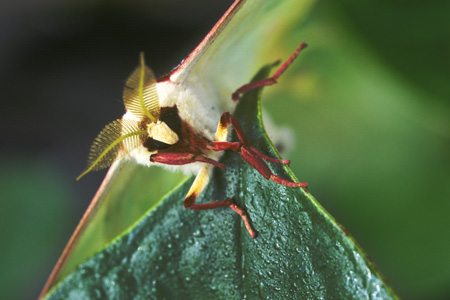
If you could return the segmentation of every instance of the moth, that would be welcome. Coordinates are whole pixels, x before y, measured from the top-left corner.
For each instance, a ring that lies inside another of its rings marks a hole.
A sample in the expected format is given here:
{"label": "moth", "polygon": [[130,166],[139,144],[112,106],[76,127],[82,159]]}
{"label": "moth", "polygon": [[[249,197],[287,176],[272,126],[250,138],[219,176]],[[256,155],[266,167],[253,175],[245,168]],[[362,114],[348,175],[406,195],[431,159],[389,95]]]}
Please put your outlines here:
{"label": "moth", "polygon": [[[196,203],[197,198],[207,186],[214,166],[225,170],[226,166],[218,161],[223,151],[229,150],[238,152],[244,161],[257,170],[264,178],[286,186],[306,188],[306,183],[289,181],[272,173],[267,163],[289,164],[288,160],[272,158],[265,155],[250,144],[238,120],[228,111],[222,113],[214,125],[208,117],[209,111],[202,104],[200,100],[208,97],[208,93],[192,89],[170,75],[156,79],[150,68],[146,65],[143,52],[141,53],[139,65],[130,76],[126,82],[123,93],[123,100],[126,110],[123,117],[108,124],[100,133],[94,141],[88,159],[88,167],[76,180],[93,170],[99,170],[107,167],[117,160],[127,158],[135,159],[139,164],[147,166],[157,165],[181,168],[187,173],[194,171],[197,175],[183,203],[186,208],[194,210],[205,210],[223,207],[229,207],[241,217],[248,232],[253,239],[257,233],[252,227],[247,213],[235,204],[232,198],[213,200],[208,203]],[[279,67],[272,77],[263,80],[245,84],[232,93],[229,101],[238,102],[241,94],[254,89],[275,84],[280,76],[307,45],[302,42],[288,59]],[[230,126],[236,132],[239,142],[228,141]]]}

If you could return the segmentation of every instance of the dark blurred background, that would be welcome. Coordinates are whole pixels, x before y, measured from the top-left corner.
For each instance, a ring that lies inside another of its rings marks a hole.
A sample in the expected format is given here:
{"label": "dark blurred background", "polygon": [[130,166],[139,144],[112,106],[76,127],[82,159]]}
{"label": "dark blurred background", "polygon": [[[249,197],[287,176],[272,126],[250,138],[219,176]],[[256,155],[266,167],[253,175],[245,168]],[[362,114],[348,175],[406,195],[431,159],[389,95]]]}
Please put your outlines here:
{"label": "dark blurred background", "polygon": [[[300,21],[287,37],[279,58],[285,58],[301,40],[311,45],[274,88],[265,94],[264,105],[278,124],[290,126],[295,133],[294,148],[289,154],[294,171],[301,180],[310,182],[310,192],[356,238],[400,296],[405,299],[450,299],[450,87],[450,1],[361,1],[341,0],[332,2],[316,1],[306,19]],[[123,83],[137,63],[139,51],[144,50],[149,64],[158,76],[165,74],[178,64],[197,44],[233,1],[229,0],[101,1],[2,1],[0,5],[0,81],[2,145],[0,159],[0,242],[0,299],[29,299],[36,298],[65,244],[104,176],[105,172],[91,173],[88,180],[74,181],[84,167],[90,143],[104,126],[124,113],[121,97]]]}

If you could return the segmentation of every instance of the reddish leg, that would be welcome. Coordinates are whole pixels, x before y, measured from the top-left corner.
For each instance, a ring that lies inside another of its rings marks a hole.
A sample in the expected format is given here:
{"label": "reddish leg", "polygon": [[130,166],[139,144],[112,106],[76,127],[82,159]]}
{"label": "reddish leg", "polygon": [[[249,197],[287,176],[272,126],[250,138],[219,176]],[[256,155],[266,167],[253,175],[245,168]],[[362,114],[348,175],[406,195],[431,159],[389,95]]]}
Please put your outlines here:
{"label": "reddish leg", "polygon": [[192,163],[197,162],[203,162],[220,168],[225,170],[225,165],[218,162],[205,156],[192,154],[193,153],[167,153],[164,152],[160,153],[154,154],[150,156],[150,161],[164,164],[173,165],[183,165]]}
{"label": "reddish leg", "polygon": [[295,51],[278,69],[272,77],[258,81],[249,83],[242,86],[235,91],[232,95],[232,100],[237,102],[240,98],[240,94],[259,88],[272,85],[276,83],[278,78],[282,75],[289,66],[298,55],[302,49],[307,47],[306,43],[302,42]]}
{"label": "reddish leg", "polygon": [[240,151],[242,144],[241,142],[220,142],[215,141],[211,142],[213,152],[214,151],[222,151],[231,149],[232,150],[238,152]]}
{"label": "reddish leg", "polygon": [[[238,142],[216,142],[216,141],[211,143],[213,151],[217,151],[232,150],[238,152],[240,152],[241,146],[242,148],[242,143]],[[273,158],[265,155],[255,148],[251,146],[250,147],[253,151],[257,153],[257,155],[265,160],[273,163],[290,164],[289,160]]]}
{"label": "reddish leg", "polygon": [[230,208],[240,215],[243,221],[245,226],[251,237],[252,238],[256,237],[256,233],[252,227],[250,223],[250,220],[247,213],[243,210],[233,203],[230,206]]}
{"label": "reddish leg", "polygon": [[251,166],[253,167],[262,174],[264,178],[269,179],[279,184],[291,187],[299,187],[306,188],[307,183],[298,182],[298,183],[286,180],[272,173],[265,161],[277,163],[288,164],[290,160],[285,160],[268,157],[255,148],[250,145],[246,136],[241,126],[236,118],[228,112],[222,114],[217,131],[217,136],[226,136],[225,132],[227,132],[228,125],[231,124],[235,130],[240,141],[241,142],[226,142],[222,141],[212,142],[212,150],[217,151],[221,151],[229,149],[241,153],[241,157]]}
{"label": "reddish leg", "polygon": [[290,164],[290,162],[289,160],[273,158],[265,155],[262,153],[257,149],[253,147],[250,147],[250,149],[254,152],[261,158],[266,161],[268,161],[273,163],[288,164],[286,165]]}
{"label": "reddish leg", "polygon": [[[206,210],[223,207],[229,207],[237,213],[242,219],[251,237],[254,238],[256,233],[251,226],[249,218],[245,211],[240,208],[229,198],[224,200],[207,203],[197,204],[195,202],[197,198],[201,193],[209,182],[211,175],[212,166],[215,166],[224,169],[225,165],[218,162],[205,156],[192,154],[193,153],[171,153],[159,152],[161,153],[154,154],[150,156],[150,161],[171,165],[182,165],[197,162],[202,162],[207,164],[202,167],[188,193],[184,201],[184,207],[194,210]],[[227,147],[223,149],[228,149],[232,148],[233,143],[227,143]],[[238,151],[241,143],[234,143],[237,152]]]}
{"label": "reddish leg", "polygon": [[247,163],[258,171],[262,174],[264,178],[269,179],[279,184],[291,187],[299,187],[306,188],[308,183],[300,182],[292,182],[284,179],[272,173],[270,169],[265,162],[263,158],[258,155],[258,152],[255,152],[253,147],[251,148],[247,148],[243,147],[241,150],[241,156]]}
{"label": "reddish leg", "polygon": [[[221,117],[219,121],[219,124],[216,133],[216,137],[217,141],[222,142],[221,146],[222,144],[223,146],[226,141],[228,132],[228,126],[231,124],[235,131],[241,143],[241,146],[250,146],[250,144],[244,132],[244,131],[239,122],[232,114],[228,112],[224,112]],[[235,143],[231,143],[229,144],[233,144]],[[213,144],[215,143],[214,141]]]}
{"label": "reddish leg", "polygon": [[197,176],[183,203],[185,207],[194,210],[206,210],[223,207],[229,207],[239,214],[243,221],[252,239],[256,236],[256,233],[251,226],[249,218],[245,211],[235,205],[233,200],[229,198],[224,200],[201,204],[195,204],[196,200],[208,183],[211,176],[211,165],[205,165],[201,170]]}

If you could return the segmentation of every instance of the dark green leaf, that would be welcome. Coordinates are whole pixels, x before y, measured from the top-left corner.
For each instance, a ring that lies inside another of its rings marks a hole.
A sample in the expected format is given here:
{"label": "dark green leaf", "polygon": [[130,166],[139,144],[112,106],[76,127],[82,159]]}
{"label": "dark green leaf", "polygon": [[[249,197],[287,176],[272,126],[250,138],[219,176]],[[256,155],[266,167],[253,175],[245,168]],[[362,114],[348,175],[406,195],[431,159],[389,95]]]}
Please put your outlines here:
{"label": "dark green leaf", "polygon": [[[181,203],[193,180],[188,180],[164,199],[129,231],[82,264],[55,288],[46,299],[264,299],[397,299],[351,238],[323,209],[309,194],[298,188],[285,187],[266,180],[255,170],[242,162],[238,154],[227,152],[221,161],[227,165],[226,171],[216,170],[210,185],[197,201],[202,203],[234,197],[241,206],[246,208],[259,235],[251,240],[240,219],[231,209],[219,209],[199,212],[185,209]],[[235,114],[241,122],[253,145],[265,153],[273,156],[277,155],[262,127],[259,99],[260,94],[256,91],[246,94],[239,104]],[[272,165],[273,172],[285,178],[294,177],[287,167]],[[266,76],[270,68],[265,68],[255,78],[261,78]],[[151,195],[151,191],[141,189],[140,193]],[[124,189],[124,193],[134,193]]]}

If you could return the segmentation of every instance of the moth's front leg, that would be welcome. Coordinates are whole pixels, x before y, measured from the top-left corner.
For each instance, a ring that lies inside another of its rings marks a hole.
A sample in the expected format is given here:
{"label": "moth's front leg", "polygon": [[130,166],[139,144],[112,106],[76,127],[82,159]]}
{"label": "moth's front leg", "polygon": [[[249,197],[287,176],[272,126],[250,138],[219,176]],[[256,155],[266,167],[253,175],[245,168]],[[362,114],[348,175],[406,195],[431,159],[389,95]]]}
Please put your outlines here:
{"label": "moth's front leg", "polygon": [[225,170],[225,165],[218,162],[203,155],[198,155],[190,153],[178,153],[162,152],[150,155],[150,161],[169,165],[183,165],[197,162],[201,162],[209,164],[220,168]]}

